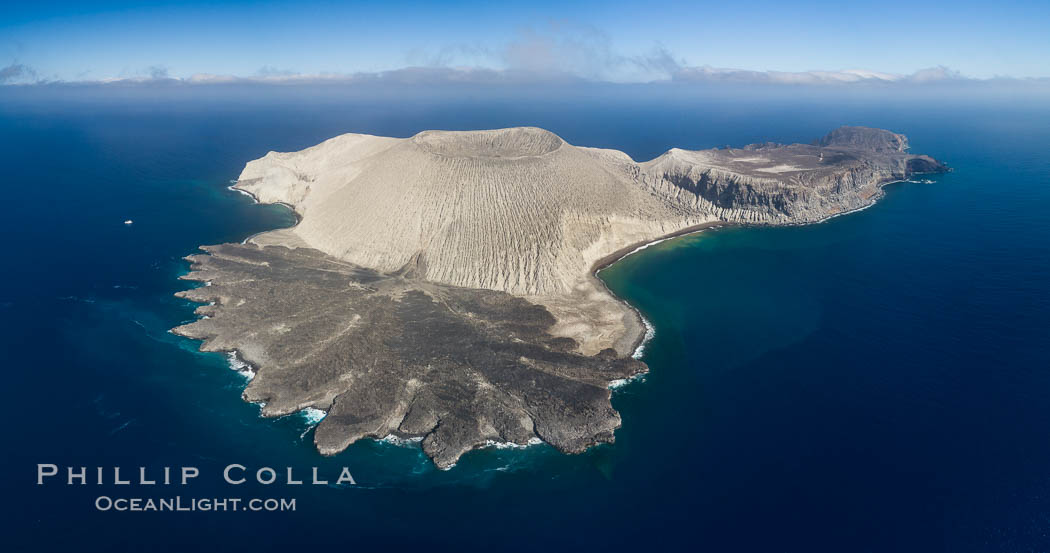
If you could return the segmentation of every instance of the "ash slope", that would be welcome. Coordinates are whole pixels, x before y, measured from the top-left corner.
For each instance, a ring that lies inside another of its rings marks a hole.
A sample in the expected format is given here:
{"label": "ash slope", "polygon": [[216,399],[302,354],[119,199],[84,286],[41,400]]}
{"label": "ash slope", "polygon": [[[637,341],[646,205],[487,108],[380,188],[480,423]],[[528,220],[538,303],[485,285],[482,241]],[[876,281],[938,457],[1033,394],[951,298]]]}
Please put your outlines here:
{"label": "ash slope", "polygon": [[320,451],[333,454],[361,437],[424,436],[423,449],[440,466],[450,466],[462,453],[492,440],[526,443],[536,436],[569,453],[612,439],[620,417],[610,406],[607,382],[644,371],[644,365],[627,358],[644,331],[636,313],[611,295],[592,273],[596,266],[630,246],[717,222],[784,224],[812,222],[868,205],[879,197],[882,185],[917,173],[946,170],[933,158],[908,154],[906,137],[882,130],[843,126],[811,145],[760,144],[738,149],[687,151],[674,149],[649,162],[637,163],[621,152],[571,146],[549,131],[527,128],[461,132],[428,131],[407,139],[346,134],[300,152],[268,155],[247,164],[236,186],[264,202],[287,202],[302,218],[296,227],[255,235],[248,244],[207,247],[208,255],[190,256],[194,271],[185,278],[213,283],[181,294],[197,302],[216,302],[197,311],[210,317],[175,329],[180,334],[205,340],[203,350],[237,350],[260,371],[245,393],[247,399],[265,402],[264,415],[276,416],[310,406],[330,411],[314,436]]}

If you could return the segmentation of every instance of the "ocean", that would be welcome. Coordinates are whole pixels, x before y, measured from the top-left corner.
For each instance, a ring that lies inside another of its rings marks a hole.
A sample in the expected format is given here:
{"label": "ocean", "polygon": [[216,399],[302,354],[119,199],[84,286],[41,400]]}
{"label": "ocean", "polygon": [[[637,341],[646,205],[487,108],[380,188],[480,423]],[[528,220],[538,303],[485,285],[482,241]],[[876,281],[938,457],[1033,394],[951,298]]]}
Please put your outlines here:
{"label": "ocean", "polygon": [[[2,477],[4,551],[368,550],[535,550],[872,551],[1050,551],[1050,101],[922,98],[675,94],[653,98],[634,90],[597,99],[442,96],[431,100],[327,96],[319,100],[255,99],[173,93],[161,99],[59,96],[0,98],[0,154],[8,211],[0,221],[5,249],[0,300],[8,424]],[[312,448],[310,415],[265,419],[239,396],[247,380],[223,354],[197,352],[198,343],[167,332],[194,317],[194,305],[174,297],[195,249],[295,223],[285,207],[259,205],[227,188],[245,162],[271,151],[298,150],[345,131],[406,137],[429,128],[462,129],[530,125],[550,129],[573,144],[617,148],[642,161],[673,147],[695,149],[764,141],[809,142],[842,123],[881,127],[908,134],[913,150],[946,161],[955,171],[888,186],[883,200],[871,208],[811,226],[723,228],[666,241],[627,257],[599,273],[612,290],[640,310],[656,331],[642,355],[651,372],[615,390],[613,403],[624,419],[613,444],[568,457],[547,446],[472,451],[449,471],[436,470],[415,445],[364,441],[329,459]],[[186,486],[36,485],[37,463],[93,467],[198,467],[202,475]],[[295,498],[295,512],[99,512],[97,497],[174,497]],[[249,469],[294,467],[300,479],[314,466],[332,482],[347,465],[357,486],[224,484],[221,470],[233,462]]]}

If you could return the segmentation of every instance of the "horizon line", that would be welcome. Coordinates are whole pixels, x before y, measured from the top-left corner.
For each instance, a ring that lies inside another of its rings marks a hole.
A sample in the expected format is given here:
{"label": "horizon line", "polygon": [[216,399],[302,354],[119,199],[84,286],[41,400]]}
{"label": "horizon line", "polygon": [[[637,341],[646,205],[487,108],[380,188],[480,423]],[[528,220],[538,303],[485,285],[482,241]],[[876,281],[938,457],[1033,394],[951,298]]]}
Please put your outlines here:
{"label": "horizon line", "polygon": [[16,62],[0,69],[0,86],[19,86],[61,85],[80,86],[132,85],[188,85],[192,86],[234,84],[284,85],[353,84],[472,84],[481,85],[504,84],[610,84],[625,85],[683,83],[825,86],[879,85],[982,84],[997,83],[1050,84],[1050,77],[1017,77],[1001,75],[986,78],[970,77],[942,65],[919,70],[909,74],[897,74],[860,69],[795,71],[755,70],[715,67],[710,65],[678,67],[662,78],[630,80],[601,79],[564,71],[545,71],[495,68],[482,66],[409,66],[383,71],[301,73],[293,71],[281,71],[266,67],[250,75],[195,73],[185,76],[171,76],[163,65],[146,68],[147,74],[129,77],[112,77],[72,80],[42,77],[30,66]]}

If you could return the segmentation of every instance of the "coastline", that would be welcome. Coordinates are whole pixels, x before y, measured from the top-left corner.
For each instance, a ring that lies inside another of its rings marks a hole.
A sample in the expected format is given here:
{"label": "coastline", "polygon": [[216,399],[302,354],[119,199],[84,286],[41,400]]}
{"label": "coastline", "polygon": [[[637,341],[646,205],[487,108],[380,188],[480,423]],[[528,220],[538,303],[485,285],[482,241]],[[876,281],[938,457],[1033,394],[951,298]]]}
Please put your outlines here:
{"label": "coastline", "polygon": [[[226,187],[229,190],[248,196],[256,204],[263,204],[255,195],[248,191],[237,187],[239,180]],[[290,226],[285,228],[293,228],[301,222],[303,217],[293,206],[284,202],[272,202],[283,206],[290,210],[295,218],[295,222]],[[281,229],[272,229],[254,233],[243,239],[241,243],[246,244],[253,238],[265,233]]]}
{"label": "coastline", "polygon": [[722,221],[712,221],[687,227],[652,240],[637,242],[619,249],[599,259],[593,264],[589,273],[589,277],[596,281],[600,287],[616,300],[627,306],[634,315],[632,324],[626,324],[625,338],[632,335],[630,346],[627,350],[632,358],[639,359],[646,343],[655,335],[655,329],[652,325],[637,308],[628,301],[614,293],[598,275],[601,271],[622,259],[656,244],[669,240],[718,228],[732,226],[741,226],[737,223],[729,223]]}
{"label": "coastline", "polygon": [[[639,310],[628,301],[614,293],[598,275],[604,269],[633,254],[665,241],[702,232],[706,230],[715,230],[720,228],[749,227],[805,226],[824,223],[834,218],[859,212],[872,207],[885,197],[885,187],[897,183],[911,182],[910,179],[918,175],[937,174],[936,172],[916,172],[898,179],[889,180],[876,184],[877,192],[870,197],[868,203],[856,208],[829,215],[818,220],[780,223],[771,222],[763,223],[752,223],[716,221],[693,225],[652,240],[634,243],[601,258],[592,265],[590,276],[599,282],[602,288],[617,300],[628,306],[634,315],[633,325],[625,331],[625,335],[629,335],[633,330],[634,336],[630,349],[632,358],[640,359],[646,344],[655,336],[655,329]],[[629,380],[613,387],[619,387],[629,382]]]}

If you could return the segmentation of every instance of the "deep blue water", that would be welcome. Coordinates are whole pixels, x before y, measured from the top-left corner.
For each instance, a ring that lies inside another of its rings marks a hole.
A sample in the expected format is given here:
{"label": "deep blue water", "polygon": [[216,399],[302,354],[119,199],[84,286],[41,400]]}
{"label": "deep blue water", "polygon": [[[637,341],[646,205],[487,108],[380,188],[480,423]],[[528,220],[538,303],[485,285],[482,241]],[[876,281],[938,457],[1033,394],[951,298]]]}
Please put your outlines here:
{"label": "deep blue water", "polygon": [[[203,542],[204,550],[331,549],[543,550],[868,551],[1050,551],[1050,102],[676,98],[653,100],[634,95],[601,101],[514,101],[471,97],[430,101],[328,99],[320,103],[223,100],[60,102],[4,99],[0,104],[0,161],[8,209],[0,223],[5,247],[0,296],[7,437],[3,455],[4,551],[181,551]],[[427,128],[547,127],[575,144],[617,148],[644,160],[672,147],[699,148],[763,141],[809,141],[841,123],[880,126],[909,134],[914,151],[934,155],[956,169],[929,182],[892,185],[882,203],[861,212],[808,227],[725,229],[673,240],[627,258],[602,273],[612,288],[646,313],[658,332],[644,354],[652,373],[613,395],[624,421],[614,445],[567,457],[543,445],[520,451],[476,450],[448,472],[436,471],[416,448],[367,442],[327,460],[314,452],[305,418],[259,419],[257,406],[240,401],[244,381],[222,355],[197,353],[195,344],[166,330],[193,317],[193,305],[173,297],[194,249],[294,222],[282,206],[258,206],[225,188],[245,162],[273,150],[297,150],[344,131],[406,136]],[[203,475],[187,487],[34,486],[36,463],[82,466],[198,466]],[[96,496],[294,497],[295,513],[99,513],[92,506]],[[220,469],[234,461],[252,467],[318,467],[332,478],[347,464],[358,487],[223,485]]]}

